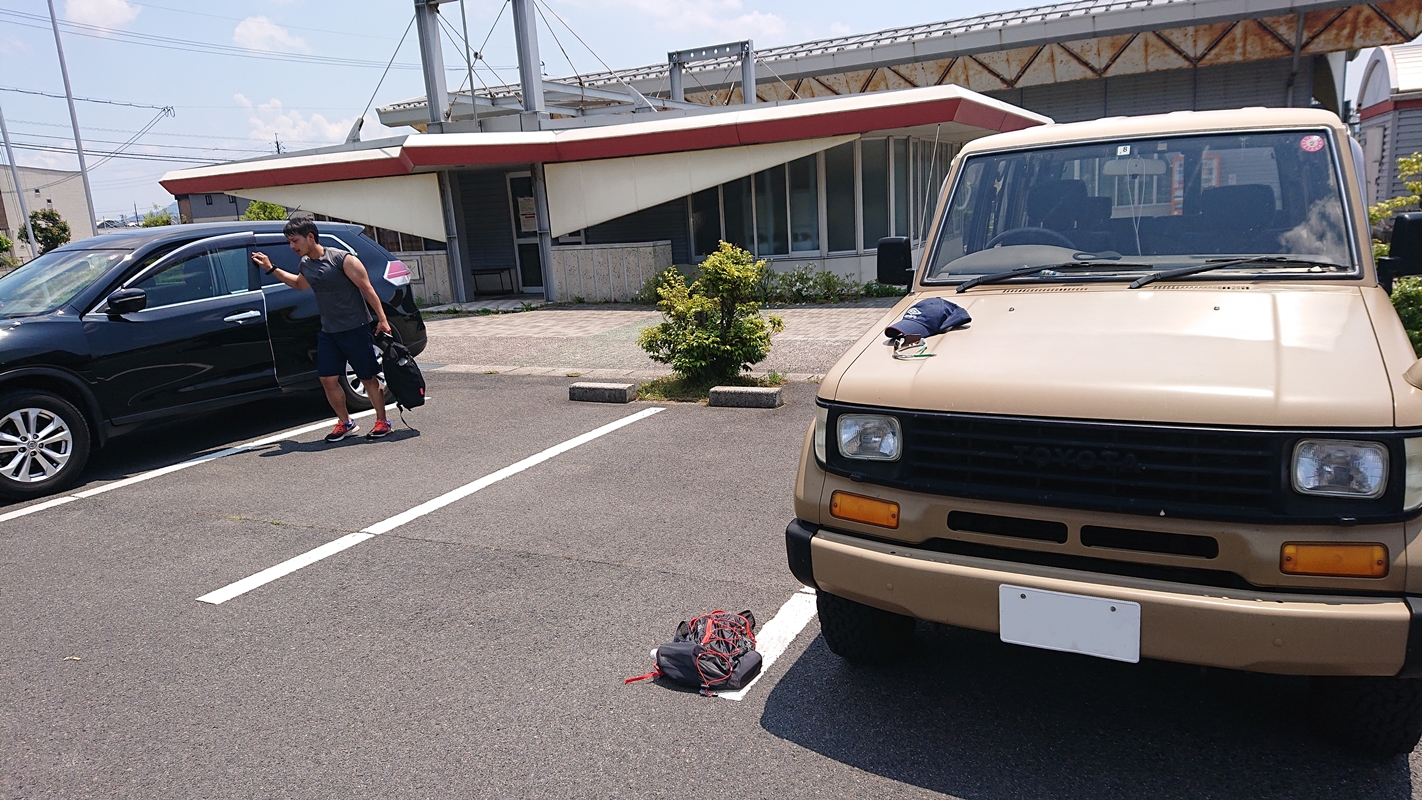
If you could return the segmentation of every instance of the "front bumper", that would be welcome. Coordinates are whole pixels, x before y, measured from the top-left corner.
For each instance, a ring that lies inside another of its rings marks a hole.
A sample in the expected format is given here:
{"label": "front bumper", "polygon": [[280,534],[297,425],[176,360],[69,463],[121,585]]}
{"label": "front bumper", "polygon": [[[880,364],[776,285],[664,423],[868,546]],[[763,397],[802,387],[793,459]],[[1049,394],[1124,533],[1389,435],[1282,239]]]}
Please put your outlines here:
{"label": "front bumper", "polygon": [[876,541],[794,520],[785,533],[791,570],[805,585],[878,608],[925,620],[990,632],[998,632],[998,587],[1004,583],[1038,589],[1137,602],[1141,607],[1140,656],[1160,660],[1278,674],[1422,677],[1422,597],[1350,597],[1277,592],[1247,592],[1131,578],[940,553]]}

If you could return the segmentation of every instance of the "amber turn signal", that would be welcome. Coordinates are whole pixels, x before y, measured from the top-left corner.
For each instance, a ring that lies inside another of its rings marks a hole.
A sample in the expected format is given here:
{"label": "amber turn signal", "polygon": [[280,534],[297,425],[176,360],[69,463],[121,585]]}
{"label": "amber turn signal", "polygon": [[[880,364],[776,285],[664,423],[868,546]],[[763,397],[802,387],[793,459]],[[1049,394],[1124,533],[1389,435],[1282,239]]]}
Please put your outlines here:
{"label": "amber turn signal", "polygon": [[1285,543],[1281,552],[1281,571],[1288,574],[1349,577],[1382,578],[1389,572],[1388,550],[1384,545],[1367,543]]}
{"label": "amber turn signal", "polygon": [[899,523],[899,507],[897,503],[835,490],[831,496],[830,513],[837,518],[890,528],[897,528]]}

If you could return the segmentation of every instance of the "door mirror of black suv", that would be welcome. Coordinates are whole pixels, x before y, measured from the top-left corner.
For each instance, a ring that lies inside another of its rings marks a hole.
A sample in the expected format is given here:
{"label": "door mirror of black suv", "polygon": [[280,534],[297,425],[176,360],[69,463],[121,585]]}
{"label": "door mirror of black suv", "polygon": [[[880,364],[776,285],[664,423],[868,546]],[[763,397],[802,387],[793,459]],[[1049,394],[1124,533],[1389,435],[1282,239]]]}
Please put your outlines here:
{"label": "door mirror of black suv", "polygon": [[877,256],[877,283],[894,286],[905,286],[911,283],[913,267],[910,242],[907,237],[895,236],[882,238],[878,241]]}
{"label": "door mirror of black suv", "polygon": [[1400,277],[1422,275],[1422,212],[1401,213],[1394,217],[1389,256],[1378,259],[1377,267],[1379,283],[1385,291],[1391,292],[1394,279]]}
{"label": "door mirror of black suv", "polygon": [[137,288],[126,288],[113,292],[107,299],[108,312],[112,315],[121,315],[141,311],[146,307],[147,297],[145,290]]}

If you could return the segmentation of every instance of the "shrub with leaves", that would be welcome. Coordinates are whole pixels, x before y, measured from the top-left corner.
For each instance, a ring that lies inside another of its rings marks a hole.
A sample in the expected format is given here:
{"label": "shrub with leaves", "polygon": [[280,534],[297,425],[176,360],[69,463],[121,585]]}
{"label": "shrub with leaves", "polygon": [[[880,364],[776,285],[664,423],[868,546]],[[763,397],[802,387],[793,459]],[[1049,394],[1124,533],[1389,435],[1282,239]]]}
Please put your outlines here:
{"label": "shrub with leaves", "polygon": [[1391,297],[1394,306],[1402,322],[1415,351],[1422,354],[1422,278],[1401,278],[1396,281]]}
{"label": "shrub with leaves", "polygon": [[783,330],[783,321],[776,316],[762,317],[757,300],[758,290],[766,276],[766,261],[756,259],[747,251],[722,241],[719,248],[701,264],[695,280],[689,286],[683,274],[673,268],[664,272],[657,293],[665,322],[641,332],[638,343],[655,361],[668,364],[684,380],[697,383],[735,377],[764,359],[769,353],[772,334]]}
{"label": "shrub with leaves", "polygon": [[13,241],[4,234],[0,232],[0,254],[7,254],[11,252],[13,248]]}
{"label": "shrub with leaves", "polygon": [[174,224],[174,219],[170,212],[154,203],[152,210],[142,215],[141,226],[146,228],[153,227],[160,227]]}
{"label": "shrub with leaves", "polygon": [[[1390,243],[1385,240],[1390,238],[1392,217],[1404,211],[1417,210],[1422,201],[1422,153],[1414,153],[1397,161],[1397,172],[1409,194],[1381,201],[1370,206],[1368,211],[1372,232],[1372,252],[1375,259],[1390,255]],[[1415,351],[1422,352],[1422,279],[1405,278],[1395,281],[1391,297],[1394,307],[1403,323]]]}
{"label": "shrub with leaves", "polygon": [[[50,208],[30,212],[30,225],[34,230],[34,235],[38,242],[41,253],[46,253],[69,242],[71,237],[70,227],[57,211]],[[20,239],[29,242],[28,234],[25,228],[21,228],[18,233]]]}
{"label": "shrub with leaves", "polygon": [[288,213],[285,207],[268,202],[253,200],[239,219],[243,221],[284,221],[288,219]]}

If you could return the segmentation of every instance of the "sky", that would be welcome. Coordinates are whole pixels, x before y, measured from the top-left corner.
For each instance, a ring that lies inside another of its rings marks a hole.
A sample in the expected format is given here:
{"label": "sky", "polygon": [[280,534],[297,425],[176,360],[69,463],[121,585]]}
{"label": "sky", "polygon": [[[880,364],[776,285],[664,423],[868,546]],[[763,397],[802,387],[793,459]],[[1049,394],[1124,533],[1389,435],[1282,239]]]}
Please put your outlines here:
{"label": "sky", "polygon": [[[424,94],[415,31],[407,29],[414,13],[412,0],[159,0],[53,0],[74,95],[85,100],[76,103],[99,218],[116,218],[173,202],[157,181],[167,170],[276,152],[303,149],[342,142],[356,119],[365,114],[362,139],[397,133],[378,124],[375,107]],[[876,3],[853,0],[540,0],[539,45],[546,75],[553,77],[664,62],[668,51],[750,38],[758,48],[1040,5],[1042,0],[898,0]],[[21,165],[74,170],[78,168],[47,0],[0,0],[0,103]],[[442,16],[458,31],[466,23],[470,40],[482,55],[475,84],[518,81],[511,16],[506,0],[462,0],[467,23],[460,22],[461,1],[441,5]],[[444,51],[450,88],[468,83],[461,50],[446,39]],[[1355,92],[1367,52],[1349,65],[1350,96]],[[119,157],[103,159],[145,130]]]}

